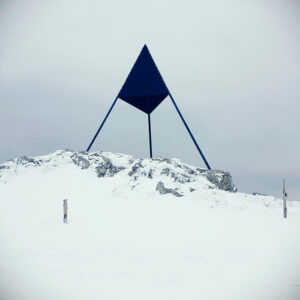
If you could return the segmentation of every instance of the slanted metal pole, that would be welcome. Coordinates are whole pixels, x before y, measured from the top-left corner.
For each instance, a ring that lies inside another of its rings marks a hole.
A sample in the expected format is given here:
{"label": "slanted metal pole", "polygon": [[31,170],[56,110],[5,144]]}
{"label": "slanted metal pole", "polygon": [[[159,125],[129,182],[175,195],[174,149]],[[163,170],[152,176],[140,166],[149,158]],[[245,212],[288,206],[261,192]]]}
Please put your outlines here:
{"label": "slanted metal pole", "polygon": [[114,101],[108,112],[105,117],[96,133],[88,147],[86,151],[88,152],[92,146],[94,142],[102,128],[113,108],[118,99],[119,94]]}
{"label": "slanted metal pole", "polygon": [[286,190],[285,179],[283,179],[283,217],[286,218],[287,218],[287,194]]}
{"label": "slanted metal pole", "polygon": [[149,139],[150,155],[151,160],[152,158],[152,145],[151,130],[151,125],[150,114],[148,114],[148,121],[149,135]]}
{"label": "slanted metal pole", "polygon": [[207,161],[199,146],[196,141],[193,135],[184,119],[182,115],[173,98],[170,92],[169,91],[169,95],[180,117],[188,132],[198,151],[206,165],[206,167],[210,170],[211,170],[210,166]]}

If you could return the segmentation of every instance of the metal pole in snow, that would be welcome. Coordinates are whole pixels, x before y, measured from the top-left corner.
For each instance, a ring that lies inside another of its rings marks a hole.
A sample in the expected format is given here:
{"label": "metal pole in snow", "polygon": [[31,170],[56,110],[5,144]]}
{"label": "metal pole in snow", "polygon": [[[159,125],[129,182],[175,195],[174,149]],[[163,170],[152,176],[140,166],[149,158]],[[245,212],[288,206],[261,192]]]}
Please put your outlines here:
{"label": "metal pole in snow", "polygon": [[283,179],[283,217],[286,218],[287,218],[287,194],[286,190],[285,179]]}
{"label": "metal pole in snow", "polygon": [[64,215],[63,222],[67,224],[67,218],[68,210],[67,199],[64,199],[63,202],[63,209]]}
{"label": "metal pole in snow", "polygon": [[150,114],[148,114],[148,120],[149,136],[149,140],[150,154],[150,158],[152,158],[152,145],[151,130],[151,125]]}

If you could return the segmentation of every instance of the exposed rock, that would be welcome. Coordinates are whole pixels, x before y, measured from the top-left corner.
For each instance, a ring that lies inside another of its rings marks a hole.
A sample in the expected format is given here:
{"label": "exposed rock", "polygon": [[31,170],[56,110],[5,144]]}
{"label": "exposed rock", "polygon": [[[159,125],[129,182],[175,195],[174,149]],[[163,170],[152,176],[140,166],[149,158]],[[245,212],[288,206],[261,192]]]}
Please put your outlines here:
{"label": "exposed rock", "polygon": [[[89,155],[96,157],[100,157],[100,154],[96,152]],[[86,152],[87,154],[89,153],[87,152]]]}
{"label": "exposed rock", "polygon": [[148,178],[153,179],[153,171],[151,168],[148,173],[148,177],[147,175]]}
{"label": "exposed rock", "polygon": [[110,159],[102,155],[101,154],[101,159],[102,157],[103,161],[100,165],[96,167],[96,171],[98,175],[98,177],[102,177],[106,175],[110,177],[112,177],[120,171],[126,168],[122,167],[117,167],[113,165]]}
{"label": "exposed rock", "polygon": [[207,172],[203,174],[207,179],[209,181],[215,185],[218,186],[219,182],[219,179],[217,175],[210,171],[207,171]]}
{"label": "exposed rock", "polygon": [[71,158],[74,164],[78,166],[82,169],[88,169],[90,166],[90,164],[89,160],[86,159],[80,155],[79,155],[75,153],[71,156]]}
{"label": "exposed rock", "polygon": [[138,170],[142,168],[141,160],[140,160],[132,166],[131,171],[127,174],[130,176],[132,176],[138,172]]}
{"label": "exposed rock", "polygon": [[257,196],[269,196],[267,195],[262,193],[254,192],[253,191],[252,195]]}
{"label": "exposed rock", "polygon": [[[26,168],[43,166],[53,168],[61,164],[71,163],[79,167],[83,170],[90,169],[95,172],[98,177],[111,177],[125,169],[124,176],[128,175],[130,188],[141,184],[140,180],[145,181],[141,178],[152,179],[159,178],[160,182],[158,183],[156,188],[161,194],[170,193],[178,197],[183,196],[183,193],[198,191],[201,186],[205,185],[210,189],[220,189],[236,193],[237,189],[232,180],[230,173],[219,170],[208,170],[187,165],[177,159],[157,158],[152,160],[146,159],[136,159],[131,156],[106,152],[94,152],[90,153],[85,151],[80,152],[76,152],[69,150],[58,150],[50,155],[34,158],[24,156],[14,160],[6,162],[0,165],[1,179],[3,182],[12,175],[4,169],[10,169],[14,171],[10,173],[14,175],[20,165]],[[163,182],[168,182],[169,188],[164,187]],[[191,181],[197,184],[190,187]],[[164,181],[165,178],[169,176],[168,180]],[[206,178],[210,183],[202,179]]]}
{"label": "exposed rock", "polygon": [[95,169],[98,176],[99,177],[104,177],[106,174],[107,169],[106,169],[104,164],[100,164],[102,165],[97,166]]}
{"label": "exposed rock", "polygon": [[170,164],[171,162],[171,160],[167,158],[161,158],[157,159],[153,159],[161,162],[165,162]]}
{"label": "exposed rock", "polygon": [[161,171],[161,175],[165,175],[169,176],[170,172],[170,169],[169,168],[165,168]]}
{"label": "exposed rock", "polygon": [[[169,176],[174,179],[175,183],[176,182],[182,183],[191,182],[191,177],[186,174],[182,173],[176,173],[168,168],[164,168],[161,172],[161,175],[164,175]],[[195,172],[189,168],[188,174],[192,174],[191,170],[192,171]],[[196,175],[196,172],[195,173]]]}
{"label": "exposed rock", "polygon": [[232,178],[229,172],[224,172],[221,180],[218,187],[223,190],[233,192],[237,192],[237,188],[234,184],[232,180]]}
{"label": "exposed rock", "polygon": [[181,197],[184,196],[176,191],[174,190],[176,189],[166,188],[163,183],[164,182],[159,181],[156,187],[156,190],[161,194],[165,194],[170,193],[177,197]]}
{"label": "exposed rock", "polygon": [[26,167],[30,165],[39,165],[43,162],[42,161],[36,160],[32,158],[24,156],[23,156],[17,159],[17,165],[24,165]]}
{"label": "exposed rock", "polygon": [[207,171],[206,169],[198,168],[195,169],[201,174]]}
{"label": "exposed rock", "polygon": [[33,163],[36,161],[32,158],[26,157],[27,156],[23,156],[17,159],[17,164],[22,164]]}
{"label": "exposed rock", "polygon": [[190,175],[197,175],[197,172],[186,165],[182,165],[183,169]]}
{"label": "exposed rock", "polygon": [[232,178],[229,172],[225,172],[218,170],[207,170],[204,172],[202,172],[203,177],[204,176],[212,183],[218,188],[223,190],[233,192],[237,192],[237,188],[234,184],[232,180]]}
{"label": "exposed rock", "polygon": [[174,173],[173,177],[175,182],[178,182],[182,184],[184,183],[191,182],[191,178],[188,175],[184,174],[177,174],[177,176],[174,172],[173,175]]}

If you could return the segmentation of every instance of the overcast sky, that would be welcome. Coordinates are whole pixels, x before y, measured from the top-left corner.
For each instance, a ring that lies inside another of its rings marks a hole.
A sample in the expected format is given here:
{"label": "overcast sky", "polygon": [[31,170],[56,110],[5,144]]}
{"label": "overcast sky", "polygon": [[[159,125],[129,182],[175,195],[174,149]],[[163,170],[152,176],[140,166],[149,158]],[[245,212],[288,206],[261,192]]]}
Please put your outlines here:
{"label": "overcast sky", "polygon": [[[58,149],[85,150],[121,87],[142,47],[146,43],[166,83],[212,168],[230,171],[240,191],[265,193],[280,197],[283,177],[287,179],[290,200],[300,200],[300,117],[300,1],[265,1],[261,0],[229,1],[167,1],[157,0],[145,1],[53,0],[49,1],[17,0],[2,1],[0,3],[0,64],[1,118],[0,135],[1,139],[0,162],[23,155],[32,156],[46,154]],[[124,102],[119,100],[92,149],[132,154],[136,157],[149,157],[147,122],[147,115]],[[184,128],[170,100],[166,99],[152,115],[153,143],[153,156],[176,157],[190,164],[204,167],[202,160]]]}

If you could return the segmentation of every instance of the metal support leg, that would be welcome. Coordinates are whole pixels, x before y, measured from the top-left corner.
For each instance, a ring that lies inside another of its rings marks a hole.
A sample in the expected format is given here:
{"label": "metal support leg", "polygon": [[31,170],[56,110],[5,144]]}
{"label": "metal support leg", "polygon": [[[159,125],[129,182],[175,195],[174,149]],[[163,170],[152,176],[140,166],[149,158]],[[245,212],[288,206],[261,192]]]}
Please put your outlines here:
{"label": "metal support leg", "polygon": [[152,158],[152,145],[151,130],[151,125],[150,114],[148,114],[148,120],[149,136],[149,140],[150,154],[150,158]]}
{"label": "metal support leg", "polygon": [[172,96],[170,92],[169,91],[169,95],[180,117],[190,136],[196,147],[204,162],[206,166],[209,170],[211,170],[210,166],[207,161],[201,150],[196,141],[193,135],[184,119]]}
{"label": "metal support leg", "polygon": [[117,96],[109,110],[105,117],[96,133],[88,147],[86,151],[88,152],[92,146],[94,142],[102,128],[113,108],[118,99],[118,96]]}

